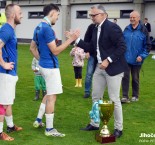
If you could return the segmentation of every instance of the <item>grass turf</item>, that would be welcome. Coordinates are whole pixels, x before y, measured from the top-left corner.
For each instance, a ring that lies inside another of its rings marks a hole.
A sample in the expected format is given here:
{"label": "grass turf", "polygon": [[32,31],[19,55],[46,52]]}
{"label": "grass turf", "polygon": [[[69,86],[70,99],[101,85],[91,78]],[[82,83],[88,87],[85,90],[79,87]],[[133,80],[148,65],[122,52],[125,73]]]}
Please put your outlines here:
{"label": "grass turf", "polygon": [[[34,75],[31,69],[32,56],[29,51],[29,45],[19,45],[18,49],[19,53],[18,70],[19,80],[17,84],[15,105],[14,103],[13,107],[14,123],[18,125],[23,127],[23,131],[11,133],[10,136],[14,137],[15,141],[12,142],[0,141],[0,145],[99,145],[95,139],[95,132],[89,132],[81,131],[80,128],[86,126],[89,121],[89,116],[88,114],[91,108],[91,98],[85,99],[83,98],[84,92],[84,88],[74,88],[75,82],[73,68],[71,63],[72,59],[69,55],[70,48],[59,55],[60,69],[62,78],[64,94],[58,95],[56,104],[55,113],[54,126],[59,131],[66,134],[66,137],[63,138],[47,137],[44,134],[44,128],[37,129],[33,128],[32,124],[36,117],[41,100],[37,101],[33,101],[34,95],[34,83],[33,79]],[[143,65],[140,77],[140,97],[139,102],[127,104],[123,104],[123,111],[124,125],[123,136],[115,141],[115,145],[155,145],[155,137],[144,138],[140,138],[141,133],[148,133],[146,134],[155,133],[154,128],[155,104],[155,86],[154,88],[155,80],[155,60],[151,60],[151,54],[145,61]],[[114,123],[113,116],[108,124],[108,126],[111,132],[113,132],[113,121]],[[86,64],[83,69],[83,81],[85,76],[86,68]],[[105,98],[108,99],[107,91],[105,93]],[[6,131],[6,124],[3,130]],[[42,121],[45,122],[45,117]]]}

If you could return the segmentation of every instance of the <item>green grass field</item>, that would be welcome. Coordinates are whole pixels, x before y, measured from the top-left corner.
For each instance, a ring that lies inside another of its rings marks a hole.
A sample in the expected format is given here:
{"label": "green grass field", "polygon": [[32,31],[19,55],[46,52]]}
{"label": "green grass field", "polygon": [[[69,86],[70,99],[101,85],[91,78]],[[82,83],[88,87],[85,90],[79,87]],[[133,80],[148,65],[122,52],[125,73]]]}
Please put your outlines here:
{"label": "green grass field", "polygon": [[[63,85],[64,93],[58,96],[57,99],[55,113],[54,127],[58,129],[58,131],[65,133],[66,137],[62,138],[46,137],[44,133],[45,128],[35,129],[32,125],[36,117],[41,100],[37,101],[33,101],[34,95],[34,86],[33,79],[34,75],[31,69],[31,65],[32,57],[29,50],[29,45],[19,45],[19,55],[18,68],[19,80],[17,84],[16,97],[15,103],[13,106],[14,123],[18,125],[23,127],[23,131],[9,134],[16,139],[12,142],[0,141],[0,145],[100,145],[96,142],[95,137],[96,132],[89,132],[81,131],[80,128],[85,127],[89,121],[89,116],[88,114],[91,108],[91,98],[85,99],[83,97],[84,92],[84,88],[75,88],[74,85],[75,85],[73,69],[71,62],[72,60],[69,54],[70,49],[63,52],[59,57],[60,67]],[[140,133],[155,134],[154,123],[155,125],[155,60],[151,60],[151,54],[146,60],[142,68],[140,79],[140,101],[135,103],[123,104],[124,125],[123,136],[119,139],[117,139],[114,145],[155,145],[155,137],[151,138],[140,138]],[[113,116],[108,124],[108,125],[111,132],[113,132],[113,121],[114,123]],[[85,70],[86,64],[83,70],[83,81],[85,74],[86,68]],[[108,97],[106,91],[105,96],[106,100]],[[3,130],[6,131],[6,124]],[[45,118],[43,120],[45,123]]]}

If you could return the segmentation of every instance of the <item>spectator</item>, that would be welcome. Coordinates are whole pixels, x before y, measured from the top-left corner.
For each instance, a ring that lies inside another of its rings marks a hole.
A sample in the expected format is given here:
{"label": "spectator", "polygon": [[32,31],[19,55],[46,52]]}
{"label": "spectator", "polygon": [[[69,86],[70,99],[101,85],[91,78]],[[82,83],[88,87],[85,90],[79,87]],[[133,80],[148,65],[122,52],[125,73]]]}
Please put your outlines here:
{"label": "spectator", "polygon": [[74,68],[75,77],[76,83],[75,87],[82,87],[82,67],[84,66],[84,62],[85,54],[84,50],[79,47],[74,47],[74,49],[73,47],[70,53],[70,54],[73,58],[72,64]]}
{"label": "spectator", "polygon": [[144,25],[147,29],[147,30],[149,33],[150,36],[151,28],[151,24],[148,22],[148,18],[145,18],[144,21]]}
{"label": "spectator", "polygon": [[43,78],[39,68],[38,60],[34,57],[32,61],[32,69],[35,75],[34,80],[35,90],[35,94],[34,101],[37,101],[39,99],[40,91],[41,89],[42,91],[42,96],[43,98],[46,94],[46,86],[44,78]]}
{"label": "spectator", "polygon": [[123,96],[121,100],[122,103],[128,103],[130,102],[129,95],[129,88],[130,78],[130,74],[131,72],[132,81],[132,85],[131,83],[132,89],[132,97],[131,101],[133,101],[134,102],[139,100],[139,78],[140,70],[145,59],[148,55],[151,48],[151,45],[147,29],[140,23],[140,16],[139,12],[135,11],[134,11],[130,13],[130,24],[125,28],[124,32],[124,36],[127,48],[127,50],[125,54],[125,57],[128,64],[128,71],[125,72],[122,81],[122,92]]}
{"label": "spectator", "polygon": [[113,22],[117,24],[117,19],[115,18],[114,17]]}
{"label": "spectator", "polygon": [[[87,52],[86,54],[86,58],[88,59],[86,72],[85,83],[85,93],[83,97],[86,98],[90,97],[91,92],[92,78],[95,68],[95,57],[93,53],[91,53]],[[92,24],[89,25],[85,34],[84,41],[86,42],[90,42],[92,38],[92,34],[94,29],[96,25],[92,23]]]}

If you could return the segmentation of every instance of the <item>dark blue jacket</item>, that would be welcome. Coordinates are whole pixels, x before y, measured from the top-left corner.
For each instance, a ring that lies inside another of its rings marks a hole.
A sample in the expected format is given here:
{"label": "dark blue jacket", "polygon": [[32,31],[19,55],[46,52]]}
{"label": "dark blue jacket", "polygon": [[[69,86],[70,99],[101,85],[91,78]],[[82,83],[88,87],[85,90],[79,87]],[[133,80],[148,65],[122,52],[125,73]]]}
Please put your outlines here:
{"label": "dark blue jacket", "polygon": [[[151,50],[151,45],[148,33],[145,27],[140,22],[136,29],[133,29],[131,24],[126,27],[123,33],[124,35],[125,40],[127,48],[125,55],[126,60],[128,64],[135,65],[141,65],[146,57],[148,56],[149,52],[150,48]],[[141,62],[137,62],[136,60],[138,56],[141,56],[143,61]]]}
{"label": "dark blue jacket", "polygon": [[[118,25],[106,19],[102,25],[99,39],[99,49],[102,61],[109,57],[111,58],[113,62],[109,64],[105,71],[111,76],[113,76],[123,72],[128,68],[127,65],[124,55],[125,51],[126,51],[126,47],[122,31]],[[96,27],[93,31],[92,37],[90,42],[88,43],[87,43],[82,40],[79,41],[78,46],[82,48],[87,52],[87,51],[95,54],[96,58],[97,56],[96,48],[97,46],[97,29]]]}
{"label": "dark blue jacket", "polygon": [[[89,25],[87,29],[84,37],[84,41],[86,42],[90,42],[92,38],[93,31],[96,25],[97,24],[93,24],[93,23]],[[94,53],[90,53],[91,56],[94,57]]]}

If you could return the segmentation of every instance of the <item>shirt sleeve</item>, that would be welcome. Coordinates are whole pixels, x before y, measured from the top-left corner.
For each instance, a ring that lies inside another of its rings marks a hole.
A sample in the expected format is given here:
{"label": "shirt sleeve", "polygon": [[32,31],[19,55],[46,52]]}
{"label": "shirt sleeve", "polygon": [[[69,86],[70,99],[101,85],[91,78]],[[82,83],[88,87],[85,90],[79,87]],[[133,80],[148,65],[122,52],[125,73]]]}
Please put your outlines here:
{"label": "shirt sleeve", "polygon": [[13,35],[8,31],[7,30],[2,28],[0,31],[0,38],[4,43],[5,45],[6,43],[6,42],[11,38],[9,37]]}

